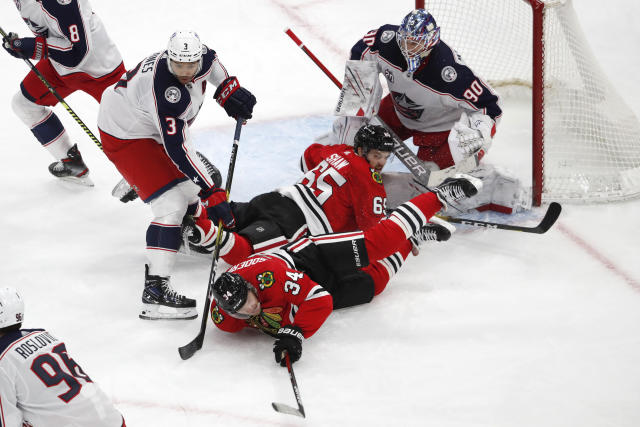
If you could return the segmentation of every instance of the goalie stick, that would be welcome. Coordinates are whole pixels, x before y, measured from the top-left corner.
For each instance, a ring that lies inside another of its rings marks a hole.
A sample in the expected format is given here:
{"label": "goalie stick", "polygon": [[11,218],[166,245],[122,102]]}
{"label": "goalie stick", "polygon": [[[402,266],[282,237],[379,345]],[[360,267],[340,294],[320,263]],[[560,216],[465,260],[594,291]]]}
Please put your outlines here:
{"label": "goalie stick", "polygon": [[531,227],[513,225],[475,220],[458,218],[440,215],[437,215],[437,217],[449,222],[478,227],[492,229],[498,229],[524,232],[528,233],[543,234],[547,232],[554,224],[560,215],[562,208],[560,204],[556,202],[552,202],[549,206],[542,220],[537,226]]}
{"label": "goalie stick", "polygon": [[[451,177],[457,173],[468,172],[478,166],[479,162],[478,154],[473,154],[457,164],[443,170],[433,171],[425,167],[423,163],[403,141],[389,127],[389,126],[376,115],[370,120],[375,124],[385,127],[390,133],[395,140],[394,153],[409,170],[420,184],[427,187],[438,185],[447,178]],[[299,48],[312,60],[339,89],[342,89],[342,84],[337,79],[321,62],[304,44],[290,28],[283,30]]]}
{"label": "goalie stick", "polygon": [[[178,349],[181,359],[186,360],[193,356],[196,352],[202,348],[205,333],[207,325],[209,309],[213,295],[213,286],[215,279],[215,272],[220,250],[220,245],[222,238],[222,220],[220,219],[218,223],[218,228],[216,237],[215,246],[210,272],[206,298],[203,311],[200,330],[198,334],[192,341]],[[230,190],[232,182],[241,130],[244,120],[245,119],[239,118],[236,123],[233,146],[229,166],[225,188],[227,199],[229,199]]]}
{"label": "goalie stick", "polygon": [[286,404],[280,403],[272,402],[272,406],[275,411],[286,414],[299,416],[305,419],[305,412],[302,403],[297,383],[291,363],[289,354],[285,351],[285,360],[293,390],[296,400],[298,407],[297,409],[290,406]]}

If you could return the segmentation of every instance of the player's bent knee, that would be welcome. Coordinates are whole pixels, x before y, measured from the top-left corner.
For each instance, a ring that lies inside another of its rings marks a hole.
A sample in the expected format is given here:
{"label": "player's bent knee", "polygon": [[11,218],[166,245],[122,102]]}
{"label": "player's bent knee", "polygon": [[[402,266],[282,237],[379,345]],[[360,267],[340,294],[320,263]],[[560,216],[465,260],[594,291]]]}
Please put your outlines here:
{"label": "player's bent knee", "polygon": [[181,190],[176,186],[175,186],[164,193],[150,203],[150,206],[154,215],[154,221],[162,221],[167,224],[181,224],[183,218],[186,213],[189,202]]}
{"label": "player's bent knee", "polygon": [[13,97],[11,101],[11,107],[14,112],[21,120],[24,123],[31,128],[44,119],[49,112],[48,108],[36,104],[27,99],[19,90]]}

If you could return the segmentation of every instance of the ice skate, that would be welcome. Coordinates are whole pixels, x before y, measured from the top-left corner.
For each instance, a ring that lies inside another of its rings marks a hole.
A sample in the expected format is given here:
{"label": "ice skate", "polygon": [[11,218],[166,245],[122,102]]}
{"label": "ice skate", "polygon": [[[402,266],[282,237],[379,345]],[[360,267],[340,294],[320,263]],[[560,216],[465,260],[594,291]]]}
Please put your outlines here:
{"label": "ice skate", "polygon": [[145,288],[142,295],[143,306],[139,318],[149,320],[159,320],[164,319],[173,320],[177,320],[181,319],[188,320],[197,318],[196,305],[196,301],[179,294],[170,286],[170,277],[164,277],[153,275],[148,275],[149,267],[145,264]]}
{"label": "ice skate", "polygon": [[456,229],[453,225],[437,217],[432,217],[427,224],[418,231],[411,237],[409,239],[412,244],[412,252],[414,256],[419,254],[419,248],[426,242],[434,241],[443,242],[448,240]]}
{"label": "ice skate", "polygon": [[67,157],[49,165],[49,170],[51,174],[60,179],[66,181],[86,186],[94,186],[93,182],[89,177],[89,170],[83,161],[76,143],[67,151]]}
{"label": "ice skate", "polygon": [[433,190],[444,207],[444,211],[450,206],[456,207],[458,202],[471,197],[477,194],[483,185],[481,180],[470,175],[464,174],[457,174],[452,178],[447,178]]}

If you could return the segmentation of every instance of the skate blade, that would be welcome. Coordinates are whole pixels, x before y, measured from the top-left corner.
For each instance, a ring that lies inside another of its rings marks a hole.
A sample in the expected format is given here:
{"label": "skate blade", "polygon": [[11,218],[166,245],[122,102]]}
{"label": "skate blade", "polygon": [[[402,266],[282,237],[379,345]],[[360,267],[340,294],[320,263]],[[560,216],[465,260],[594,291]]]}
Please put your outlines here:
{"label": "skate blade", "polygon": [[143,304],[139,317],[140,318],[146,320],[191,320],[197,318],[198,314],[195,308],[177,308],[154,304]]}
{"label": "skate blade", "polygon": [[89,176],[85,174],[86,175],[84,175],[80,177],[71,177],[73,176],[65,177],[57,177],[59,180],[83,186],[92,187],[94,186],[94,183]]}

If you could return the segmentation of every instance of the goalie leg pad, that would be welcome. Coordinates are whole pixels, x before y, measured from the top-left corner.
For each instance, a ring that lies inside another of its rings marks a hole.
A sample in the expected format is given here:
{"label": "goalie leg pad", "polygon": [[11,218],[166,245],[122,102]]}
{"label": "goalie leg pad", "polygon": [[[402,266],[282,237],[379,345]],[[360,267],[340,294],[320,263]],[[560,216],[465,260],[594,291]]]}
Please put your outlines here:
{"label": "goalie leg pad", "polygon": [[488,164],[484,164],[470,173],[470,174],[482,180],[483,184],[482,188],[477,195],[472,198],[461,201],[460,208],[464,211],[468,212],[473,210],[482,211],[490,210],[507,214],[512,214],[521,211],[527,210],[531,208],[531,198],[529,189],[525,188],[517,177],[508,171]]}

